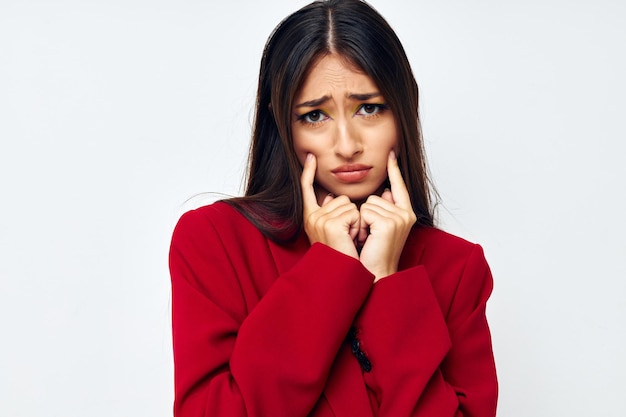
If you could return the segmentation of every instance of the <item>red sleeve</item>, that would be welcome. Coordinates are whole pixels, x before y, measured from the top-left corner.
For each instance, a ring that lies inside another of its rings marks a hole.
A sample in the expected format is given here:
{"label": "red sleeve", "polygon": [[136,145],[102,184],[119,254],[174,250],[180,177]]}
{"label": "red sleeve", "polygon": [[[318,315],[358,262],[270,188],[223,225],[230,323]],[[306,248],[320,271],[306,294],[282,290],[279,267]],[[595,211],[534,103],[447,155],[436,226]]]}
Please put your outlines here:
{"label": "red sleeve", "polygon": [[[242,290],[242,280],[254,280],[257,273],[254,260],[245,267],[240,267],[227,250],[225,240],[234,237],[220,236],[211,220],[190,211],[182,217],[174,231],[170,254],[175,375],[175,397],[174,415],[178,417],[205,416],[306,416],[320,397],[333,361],[356,314],[371,288],[373,277],[358,261],[319,244],[313,245],[293,268],[278,278],[250,312]],[[253,256],[269,256],[252,248]]]}
{"label": "red sleeve", "polygon": [[485,315],[486,303],[492,289],[492,277],[480,247],[476,244],[467,257],[461,276],[453,280],[457,285],[449,310],[444,314],[435,294],[425,266],[412,267],[377,282],[355,323],[362,350],[371,362],[371,372],[364,374],[373,407],[381,417],[404,416],[437,417],[447,416],[482,417],[495,417],[497,394],[497,383],[489,330]]}

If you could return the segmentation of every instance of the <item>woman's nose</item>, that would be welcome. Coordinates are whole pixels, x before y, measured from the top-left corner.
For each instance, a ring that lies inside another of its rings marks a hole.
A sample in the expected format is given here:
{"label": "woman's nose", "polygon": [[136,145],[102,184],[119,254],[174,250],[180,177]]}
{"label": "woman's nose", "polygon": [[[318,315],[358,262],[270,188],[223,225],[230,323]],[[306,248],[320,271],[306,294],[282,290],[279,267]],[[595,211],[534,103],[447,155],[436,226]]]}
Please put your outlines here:
{"label": "woman's nose", "polygon": [[363,151],[361,140],[358,131],[349,121],[343,120],[339,120],[336,124],[334,146],[336,154],[346,159],[351,159]]}

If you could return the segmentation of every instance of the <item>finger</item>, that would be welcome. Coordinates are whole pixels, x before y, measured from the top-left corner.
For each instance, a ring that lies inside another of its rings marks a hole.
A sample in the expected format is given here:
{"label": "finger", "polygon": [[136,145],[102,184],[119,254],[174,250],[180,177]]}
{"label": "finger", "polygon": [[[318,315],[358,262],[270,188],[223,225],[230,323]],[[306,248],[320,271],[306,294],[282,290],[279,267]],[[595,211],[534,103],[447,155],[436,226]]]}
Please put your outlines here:
{"label": "finger", "polygon": [[346,199],[343,199],[342,196],[338,197],[327,196],[323,205],[317,212],[318,212],[320,216],[328,216],[328,218],[340,217],[343,213],[351,211],[355,212],[358,216],[358,210],[355,204]]}
{"label": "finger", "polygon": [[313,154],[309,153],[305,160],[301,177],[301,184],[304,209],[305,214],[310,212],[318,208],[317,199],[315,194],[314,183],[316,168],[316,160]]}
{"label": "finger", "polygon": [[363,217],[363,207],[368,203],[366,202],[361,206],[359,211],[360,215],[359,223],[358,228],[357,242],[362,246],[367,239],[370,233],[370,229],[371,221],[368,221],[364,215]]}
{"label": "finger", "polygon": [[382,192],[381,198],[393,204],[395,203],[393,197],[391,190],[388,188],[386,188],[383,193]]}
{"label": "finger", "polygon": [[391,220],[396,226],[405,227],[401,225],[405,225],[412,226],[416,220],[415,216],[412,210],[406,210],[391,202],[381,197],[374,196],[370,196],[366,202],[362,204],[360,209],[362,221],[372,225],[382,222],[378,225],[389,224],[386,220]]}
{"label": "finger", "polygon": [[350,225],[349,232],[350,237],[353,241],[358,237],[360,230],[360,225],[361,221],[360,220],[360,212],[358,216],[352,221]]}
{"label": "finger", "polygon": [[369,234],[369,227],[363,219],[362,216],[359,223],[359,225],[357,239],[358,244],[362,246],[365,242],[366,241]]}
{"label": "finger", "polygon": [[377,220],[390,219],[395,219],[399,217],[399,208],[379,198],[377,201],[368,201],[361,206],[360,211],[362,219],[362,223],[365,223],[369,226],[373,225]]}
{"label": "finger", "polygon": [[394,199],[392,193],[389,189],[386,189],[381,196],[372,195],[368,197],[365,203],[363,203],[361,207],[366,207],[371,209],[373,207],[379,207],[387,211],[394,212],[399,211],[397,210],[407,211],[399,207],[394,203]]}
{"label": "finger", "polygon": [[392,150],[389,155],[387,167],[389,180],[391,187],[392,198],[396,205],[407,210],[412,210],[412,206],[409,195],[400,170],[398,164],[395,152]]}
{"label": "finger", "polygon": [[[332,224],[339,230],[346,230],[352,241],[357,235],[359,230],[360,218],[360,213],[354,204],[350,203],[351,204],[342,204],[323,214],[320,219],[327,224]],[[333,206],[338,199],[334,199],[329,205],[322,208],[317,213],[327,210],[327,207]]]}
{"label": "finger", "polygon": [[327,194],[322,203],[322,207],[323,207],[327,204],[334,199],[334,198],[333,194],[329,193],[330,194]]}
{"label": "finger", "polygon": [[346,206],[357,207],[349,199],[347,196],[336,196],[332,193],[328,193],[324,198],[320,207],[321,208],[326,208],[325,212],[329,212],[334,210],[342,206]]}

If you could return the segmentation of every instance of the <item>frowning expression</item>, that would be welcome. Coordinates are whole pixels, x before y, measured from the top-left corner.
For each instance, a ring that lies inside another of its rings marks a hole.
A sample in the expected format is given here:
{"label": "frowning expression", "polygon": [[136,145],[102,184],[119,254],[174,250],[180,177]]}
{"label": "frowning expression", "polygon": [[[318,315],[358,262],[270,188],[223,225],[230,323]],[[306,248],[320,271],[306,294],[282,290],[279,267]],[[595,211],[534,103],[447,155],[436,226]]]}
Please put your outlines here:
{"label": "frowning expression", "polygon": [[303,162],[308,152],[314,154],[317,160],[316,185],[318,200],[329,192],[335,195],[346,195],[353,201],[361,201],[373,194],[379,194],[387,176],[387,160],[390,150],[397,148],[397,130],[394,117],[378,88],[371,78],[334,53],[324,57],[314,63],[296,97],[293,112],[292,131],[294,148],[300,161]]}

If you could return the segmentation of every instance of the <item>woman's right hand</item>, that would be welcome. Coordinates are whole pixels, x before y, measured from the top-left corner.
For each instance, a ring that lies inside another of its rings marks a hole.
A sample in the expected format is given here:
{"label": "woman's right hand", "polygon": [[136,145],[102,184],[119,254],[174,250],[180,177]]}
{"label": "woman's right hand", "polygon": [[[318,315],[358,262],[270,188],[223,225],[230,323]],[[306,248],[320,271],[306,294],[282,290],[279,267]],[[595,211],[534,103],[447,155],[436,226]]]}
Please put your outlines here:
{"label": "woman's right hand", "polygon": [[334,197],[330,195],[326,196],[320,206],[318,202],[314,187],[316,168],[316,161],[315,156],[309,153],[305,161],[301,178],[301,184],[303,199],[303,215],[304,229],[311,244],[319,242],[356,259],[359,258],[354,241],[357,236],[360,225],[360,213],[356,205],[346,196]]}

